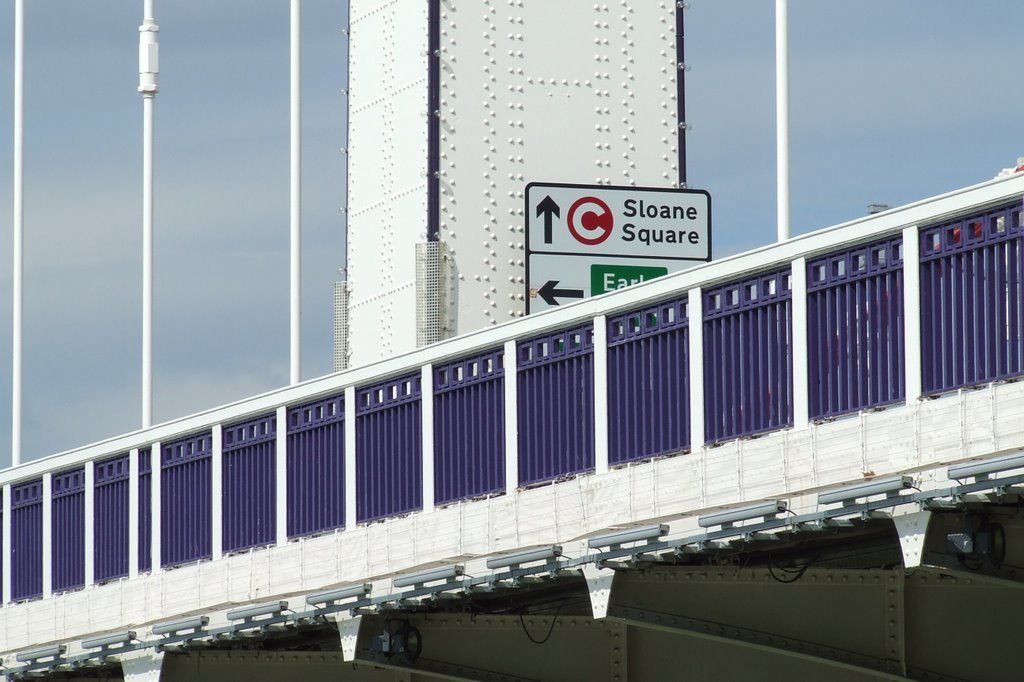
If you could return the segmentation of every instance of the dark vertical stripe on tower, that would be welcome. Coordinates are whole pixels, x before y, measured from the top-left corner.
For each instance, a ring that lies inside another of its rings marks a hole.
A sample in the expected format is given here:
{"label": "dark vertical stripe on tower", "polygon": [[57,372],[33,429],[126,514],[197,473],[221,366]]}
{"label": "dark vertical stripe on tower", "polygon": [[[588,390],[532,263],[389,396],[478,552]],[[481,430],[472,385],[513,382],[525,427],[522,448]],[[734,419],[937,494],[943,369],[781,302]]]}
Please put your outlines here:
{"label": "dark vertical stripe on tower", "polygon": [[437,241],[439,237],[439,211],[440,131],[440,0],[428,0],[428,135],[427,144],[428,148],[427,189],[427,241]]}
{"label": "dark vertical stripe on tower", "polygon": [[685,66],[684,43],[684,16],[686,4],[680,1],[676,3],[676,33],[677,95],[678,157],[679,185],[685,187],[687,182],[686,165],[686,125],[685,102]]}

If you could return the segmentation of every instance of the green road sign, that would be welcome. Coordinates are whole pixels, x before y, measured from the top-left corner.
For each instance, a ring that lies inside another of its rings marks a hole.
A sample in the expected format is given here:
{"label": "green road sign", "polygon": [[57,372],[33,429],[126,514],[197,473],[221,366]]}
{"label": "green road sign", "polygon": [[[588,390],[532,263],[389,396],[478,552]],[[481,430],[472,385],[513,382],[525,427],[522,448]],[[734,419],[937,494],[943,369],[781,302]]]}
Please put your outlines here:
{"label": "green road sign", "polygon": [[664,267],[613,265],[591,264],[591,295],[597,295],[623,288],[631,285],[650,280],[668,273],[668,268]]}

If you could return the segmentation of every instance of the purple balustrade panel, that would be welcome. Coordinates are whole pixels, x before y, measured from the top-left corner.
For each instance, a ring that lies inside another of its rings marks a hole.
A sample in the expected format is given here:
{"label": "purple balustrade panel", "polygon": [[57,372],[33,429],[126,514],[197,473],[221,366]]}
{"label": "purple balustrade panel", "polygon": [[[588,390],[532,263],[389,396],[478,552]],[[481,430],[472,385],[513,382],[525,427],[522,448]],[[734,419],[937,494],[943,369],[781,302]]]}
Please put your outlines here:
{"label": "purple balustrade panel", "polygon": [[593,326],[587,326],[570,329],[517,343],[518,363],[518,403],[517,408],[519,440],[518,457],[519,485],[529,485],[561,478],[593,470],[595,465],[593,375]]}
{"label": "purple balustrade panel", "polygon": [[703,294],[704,314],[703,331],[705,410],[705,439],[708,444],[769,431],[793,425],[791,276],[789,268],[706,290]]}
{"label": "purple balustrade panel", "polygon": [[85,575],[85,477],[84,467],[70,471],[53,474],[51,481],[51,536],[52,540],[51,565],[52,587],[54,592],[64,591],[83,587]]}
{"label": "purple balustrade panel", "polygon": [[42,550],[43,510],[42,480],[37,480],[32,482],[11,486],[11,597],[14,602],[42,596]]}
{"label": "purple balustrade panel", "polygon": [[129,456],[127,454],[96,463],[94,467],[94,511],[93,515],[94,541],[93,556],[95,582],[100,583],[127,576],[129,571]]}
{"label": "purple balustrade panel", "polygon": [[312,535],[344,526],[345,480],[344,471],[345,449],[344,400],[342,394],[300,406],[288,409],[287,420],[287,533],[290,538]]}
{"label": "purple balustrade panel", "polygon": [[212,553],[211,504],[212,434],[208,432],[161,445],[161,519],[161,566],[168,567],[210,558]]}
{"label": "purple balustrade panel", "polygon": [[680,298],[608,318],[608,410],[609,464],[615,465],[689,449],[690,439],[689,408],[689,337],[687,313],[687,298]]}
{"label": "purple balustrade panel", "polygon": [[420,374],[418,373],[357,390],[356,425],[356,496],[357,523],[403,514],[422,508],[422,427]]}
{"label": "purple balustrade panel", "polygon": [[222,443],[222,533],[223,551],[228,552],[273,544],[276,537],[276,415],[271,415],[224,427]]}
{"label": "purple balustrade panel", "polygon": [[138,473],[139,482],[138,487],[138,532],[139,536],[138,547],[138,564],[140,572],[150,571],[152,567],[152,484],[151,471],[152,465],[151,448],[144,448],[139,450]]}
{"label": "purple balustrade panel", "polygon": [[434,388],[434,465],[435,501],[440,504],[496,493],[505,490],[504,371],[502,350],[494,350],[433,368]]}
{"label": "purple balustrade panel", "polygon": [[905,397],[904,315],[902,237],[861,246],[812,260],[807,263],[807,323],[809,414],[813,420],[903,401]]}
{"label": "purple balustrade panel", "polygon": [[1024,256],[1021,201],[956,220],[923,228],[920,232],[920,266],[922,386],[925,394],[933,394],[1024,374]]}

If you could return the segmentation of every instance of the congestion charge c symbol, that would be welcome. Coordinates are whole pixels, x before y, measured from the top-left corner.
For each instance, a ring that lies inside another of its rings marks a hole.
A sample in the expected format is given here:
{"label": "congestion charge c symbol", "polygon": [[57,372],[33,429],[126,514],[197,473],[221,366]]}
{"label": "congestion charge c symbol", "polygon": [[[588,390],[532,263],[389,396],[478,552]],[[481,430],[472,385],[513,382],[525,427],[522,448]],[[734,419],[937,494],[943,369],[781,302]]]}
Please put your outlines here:
{"label": "congestion charge c symbol", "polygon": [[[598,245],[605,241],[612,233],[614,224],[612,212],[606,203],[598,198],[589,196],[578,199],[571,207],[567,215],[567,222],[570,233],[576,240],[585,245]],[[578,219],[576,212],[583,209]]]}

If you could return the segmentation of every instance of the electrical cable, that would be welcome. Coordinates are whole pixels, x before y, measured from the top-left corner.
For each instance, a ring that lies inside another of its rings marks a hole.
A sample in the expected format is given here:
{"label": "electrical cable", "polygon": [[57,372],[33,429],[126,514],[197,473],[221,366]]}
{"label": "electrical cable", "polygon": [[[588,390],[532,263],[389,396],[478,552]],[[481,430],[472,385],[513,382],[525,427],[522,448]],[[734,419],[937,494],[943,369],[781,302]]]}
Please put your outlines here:
{"label": "electrical cable", "polygon": [[539,640],[535,639],[526,627],[523,613],[519,612],[519,617],[520,623],[524,632],[530,641],[535,644],[542,645],[548,641],[551,635],[561,609],[560,605],[556,610],[548,630],[543,639]]}
{"label": "electrical cable", "polygon": [[[791,569],[774,566],[769,553],[767,564],[770,576],[778,582],[785,584],[794,583],[801,579],[805,573],[816,560],[819,557],[813,557],[800,567]],[[776,568],[780,571],[787,573],[793,576],[792,578],[785,578],[779,577],[776,573]]]}

